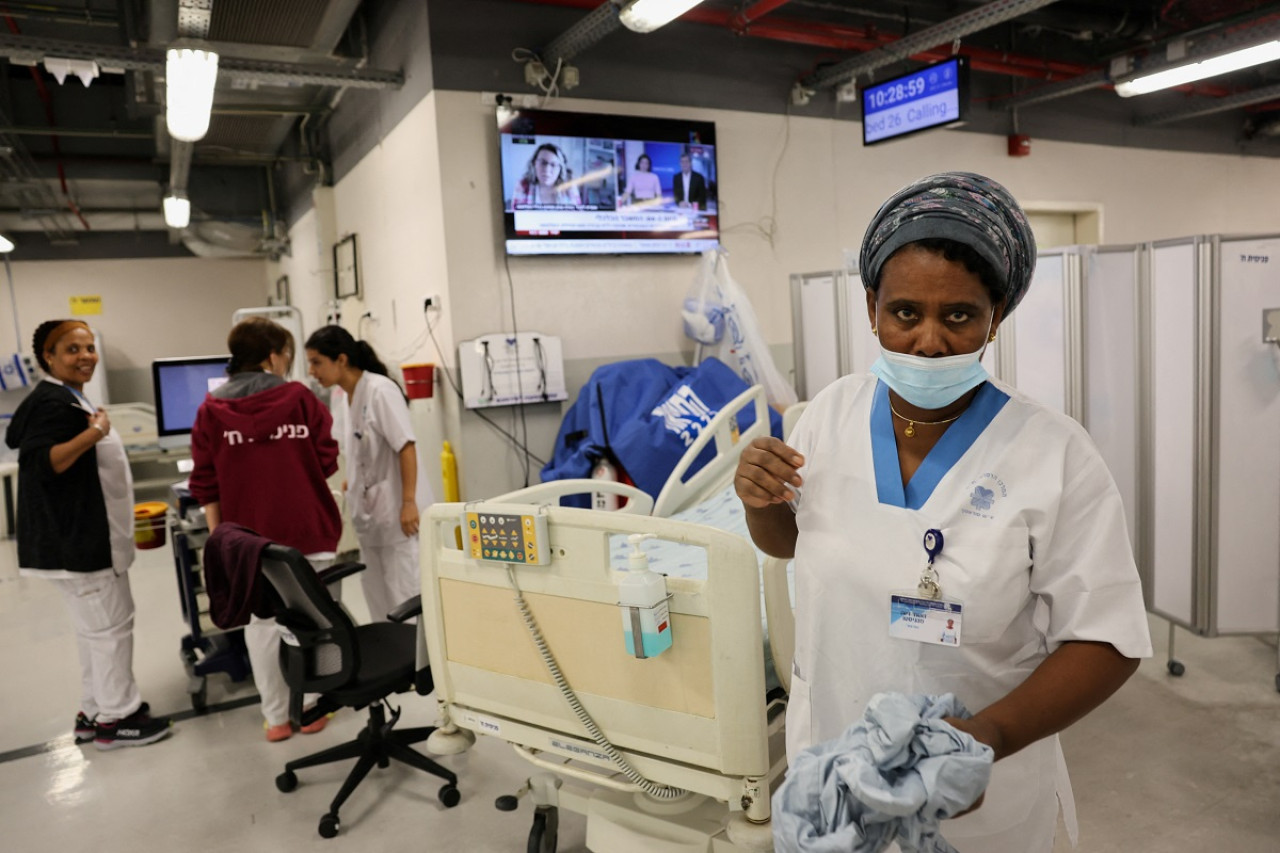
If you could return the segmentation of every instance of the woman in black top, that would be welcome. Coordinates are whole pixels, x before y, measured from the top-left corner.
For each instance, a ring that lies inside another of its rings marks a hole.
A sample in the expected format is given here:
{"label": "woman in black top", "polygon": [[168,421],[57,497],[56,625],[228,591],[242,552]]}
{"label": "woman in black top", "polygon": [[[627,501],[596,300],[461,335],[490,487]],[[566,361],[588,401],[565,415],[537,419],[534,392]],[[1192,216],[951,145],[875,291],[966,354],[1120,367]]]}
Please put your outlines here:
{"label": "woman in black top", "polygon": [[78,744],[93,740],[99,749],[141,745],[159,740],[170,732],[169,720],[151,717],[146,703],[142,701],[132,671],[134,605],[126,572],[134,559],[132,480],[122,441],[111,428],[109,416],[84,396],[84,384],[90,380],[99,361],[92,332],[83,321],[53,320],[38,326],[32,347],[46,376],[19,406],[6,433],[6,444],[19,451],[18,552],[20,574],[55,582],[64,596],[77,634],[81,668],[82,702],[74,727]]}

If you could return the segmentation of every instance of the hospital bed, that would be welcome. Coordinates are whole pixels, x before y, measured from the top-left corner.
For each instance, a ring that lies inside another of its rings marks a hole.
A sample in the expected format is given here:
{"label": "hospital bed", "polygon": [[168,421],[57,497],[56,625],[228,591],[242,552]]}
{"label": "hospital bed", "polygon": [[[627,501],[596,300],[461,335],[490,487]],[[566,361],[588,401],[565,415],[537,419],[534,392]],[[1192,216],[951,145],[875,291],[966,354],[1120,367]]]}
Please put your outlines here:
{"label": "hospital bed", "polygon": [[[767,822],[769,789],[785,767],[782,725],[794,640],[789,563],[760,555],[749,542],[743,510],[731,486],[740,451],[769,428],[764,392],[757,386],[723,408],[688,450],[655,500],[632,485],[596,480],[554,481],[523,489],[470,508],[482,515],[484,506],[519,506],[548,517],[554,555],[552,575],[524,567],[514,572],[516,585],[539,591],[535,612],[545,612],[547,644],[558,658],[563,645],[574,669],[561,664],[570,686],[590,692],[589,707],[611,741],[614,737],[645,778],[688,791],[675,805],[598,775],[618,768],[584,730],[540,663],[512,598],[511,578],[451,548],[463,504],[431,510],[423,592],[439,608],[426,618],[430,653],[443,713],[462,729],[507,739],[526,758],[549,772],[534,775],[527,784],[537,808],[529,849],[545,838],[559,805],[588,815],[588,846],[598,850],[771,850]],[[652,569],[667,575],[679,661],[634,661],[623,653],[614,581],[627,566],[628,534],[655,533],[656,539],[642,543]],[[620,511],[607,513],[559,508],[559,497],[603,490],[630,499]],[[649,697],[665,683],[684,697],[714,694],[712,703],[674,711]],[[589,615],[582,624],[614,637],[614,644],[573,628],[579,607]],[[691,477],[686,473],[707,446],[715,447],[715,457]],[[521,663],[493,669],[505,651],[519,648]],[[754,423],[740,432],[736,415],[746,407],[754,408]],[[561,776],[592,784],[590,791],[564,786]],[[719,714],[732,715],[737,728],[723,731]],[[768,636],[766,654],[742,654],[741,649],[761,647]],[[694,734],[682,745],[671,732]],[[752,595],[763,572],[763,595]],[[680,644],[691,632],[699,645]]]}

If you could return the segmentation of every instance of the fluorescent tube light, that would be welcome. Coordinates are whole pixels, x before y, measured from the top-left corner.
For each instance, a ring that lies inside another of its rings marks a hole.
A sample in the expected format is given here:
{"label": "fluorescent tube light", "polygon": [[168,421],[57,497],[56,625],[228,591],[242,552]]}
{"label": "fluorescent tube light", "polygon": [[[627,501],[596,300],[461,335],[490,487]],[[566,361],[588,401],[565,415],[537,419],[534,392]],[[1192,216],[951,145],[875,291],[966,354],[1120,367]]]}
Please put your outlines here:
{"label": "fluorescent tube light", "polygon": [[15,247],[14,243],[6,237],[0,234],[0,254],[6,254],[12,252]]}
{"label": "fluorescent tube light", "polygon": [[169,49],[167,53],[166,72],[166,120],[169,133],[176,140],[194,142],[204,137],[208,130],[217,76],[218,54],[209,51],[186,49]]}
{"label": "fluorescent tube light", "polygon": [[171,194],[164,197],[163,202],[164,217],[167,226],[171,228],[180,229],[186,228],[190,221],[190,201],[185,197]]}
{"label": "fluorescent tube light", "polygon": [[1280,59],[1280,39],[1213,57],[1197,62],[1159,71],[1114,84],[1116,93],[1123,97],[1130,97],[1184,84],[1198,80],[1232,72],[1260,64]]}
{"label": "fluorescent tube light", "polygon": [[699,4],[702,0],[634,0],[619,13],[620,22],[629,29],[639,33],[647,33],[657,29]]}

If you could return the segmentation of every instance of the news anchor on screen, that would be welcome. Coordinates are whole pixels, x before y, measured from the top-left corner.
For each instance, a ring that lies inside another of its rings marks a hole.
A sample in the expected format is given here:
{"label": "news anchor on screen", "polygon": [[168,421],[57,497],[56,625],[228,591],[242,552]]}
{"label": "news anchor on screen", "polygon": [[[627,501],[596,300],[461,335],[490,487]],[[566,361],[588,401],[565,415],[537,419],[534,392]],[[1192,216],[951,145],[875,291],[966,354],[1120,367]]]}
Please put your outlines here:
{"label": "news anchor on screen", "polygon": [[530,160],[525,173],[516,186],[512,199],[512,206],[547,205],[582,205],[581,199],[577,184],[571,183],[573,177],[566,154],[557,144],[544,143],[538,146]]}
{"label": "news anchor on screen", "polygon": [[700,173],[693,171],[691,154],[682,153],[680,157],[680,172],[673,177],[673,190],[674,198],[678,207],[690,207],[700,210],[705,210],[707,205],[707,191],[705,179]]}

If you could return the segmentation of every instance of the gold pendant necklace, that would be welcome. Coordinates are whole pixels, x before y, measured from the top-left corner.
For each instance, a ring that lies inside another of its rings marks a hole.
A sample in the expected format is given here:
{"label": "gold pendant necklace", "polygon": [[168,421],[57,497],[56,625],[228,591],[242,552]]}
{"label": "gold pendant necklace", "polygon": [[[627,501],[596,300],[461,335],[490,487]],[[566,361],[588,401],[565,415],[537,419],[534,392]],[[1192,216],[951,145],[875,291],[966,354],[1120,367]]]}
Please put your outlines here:
{"label": "gold pendant necklace", "polygon": [[893,408],[892,403],[890,403],[890,409],[893,415],[902,420],[907,422],[907,426],[904,430],[904,434],[907,438],[911,438],[915,436],[916,432],[915,428],[916,424],[931,426],[946,424],[956,420],[963,415],[963,411],[956,415],[946,419],[934,421],[925,421],[912,419],[903,415]]}

